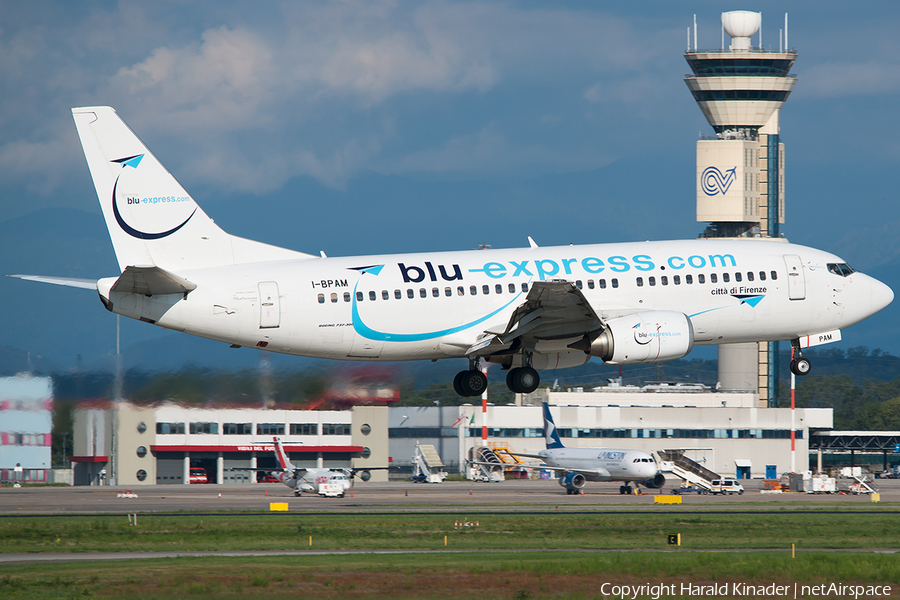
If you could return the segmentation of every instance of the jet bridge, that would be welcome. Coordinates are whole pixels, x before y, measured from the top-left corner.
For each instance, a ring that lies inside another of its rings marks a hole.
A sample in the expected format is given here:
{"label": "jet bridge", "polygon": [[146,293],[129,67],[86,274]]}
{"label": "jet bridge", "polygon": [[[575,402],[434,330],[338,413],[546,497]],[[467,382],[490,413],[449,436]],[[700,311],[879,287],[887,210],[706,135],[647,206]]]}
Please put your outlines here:
{"label": "jet bridge", "polygon": [[693,485],[706,490],[710,490],[712,481],[721,477],[718,474],[704,467],[695,461],[683,455],[686,450],[680,449],[671,449],[669,450],[660,450],[656,451],[658,458],[658,463],[669,468],[667,469],[661,466],[660,471],[665,471],[670,472]]}

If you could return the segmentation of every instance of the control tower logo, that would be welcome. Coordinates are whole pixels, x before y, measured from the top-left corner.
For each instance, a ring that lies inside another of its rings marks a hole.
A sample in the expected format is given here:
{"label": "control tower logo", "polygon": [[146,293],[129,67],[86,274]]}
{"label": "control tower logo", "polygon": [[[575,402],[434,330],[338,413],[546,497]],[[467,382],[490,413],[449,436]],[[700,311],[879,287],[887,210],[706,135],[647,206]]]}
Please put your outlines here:
{"label": "control tower logo", "polygon": [[736,178],[736,166],[726,171],[724,175],[721,170],[714,166],[710,166],[705,169],[701,176],[701,183],[704,193],[709,196],[714,196],[720,194],[725,195]]}

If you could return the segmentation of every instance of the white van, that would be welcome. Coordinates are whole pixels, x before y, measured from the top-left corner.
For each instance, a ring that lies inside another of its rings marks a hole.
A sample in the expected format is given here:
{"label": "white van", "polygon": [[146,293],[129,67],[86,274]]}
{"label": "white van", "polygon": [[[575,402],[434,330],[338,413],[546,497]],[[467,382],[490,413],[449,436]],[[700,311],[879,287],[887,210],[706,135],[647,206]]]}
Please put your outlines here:
{"label": "white van", "polygon": [[738,481],[729,479],[723,479],[719,480],[713,480],[711,483],[711,494],[727,494],[731,495],[735,493],[740,495],[744,493],[744,488]]}

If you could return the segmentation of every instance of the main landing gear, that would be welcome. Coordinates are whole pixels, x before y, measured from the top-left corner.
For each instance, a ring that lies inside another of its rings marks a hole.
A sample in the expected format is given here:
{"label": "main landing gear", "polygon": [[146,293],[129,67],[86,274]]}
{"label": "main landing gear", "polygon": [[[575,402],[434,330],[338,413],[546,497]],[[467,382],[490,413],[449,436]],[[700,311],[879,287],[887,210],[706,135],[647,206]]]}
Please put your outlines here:
{"label": "main landing gear", "polygon": [[480,371],[475,369],[473,362],[469,370],[459,372],[455,377],[453,383],[454,390],[461,396],[467,397],[480,396],[487,387],[487,377]]}
{"label": "main landing gear", "polygon": [[792,340],[792,359],[790,365],[790,369],[793,374],[797,376],[803,376],[808,374],[811,369],[811,364],[809,360],[805,358],[803,358],[800,349],[798,340]]}
{"label": "main landing gear", "polygon": [[[461,396],[469,397],[482,395],[487,386],[487,377],[476,367],[477,360],[470,358],[469,370],[460,372],[454,377],[453,384],[454,391]],[[537,389],[540,383],[540,377],[536,370],[531,366],[530,354],[526,354],[523,358],[526,366],[513,368],[508,371],[506,379],[507,386],[512,392],[525,394],[533,392]]]}
{"label": "main landing gear", "polygon": [[530,393],[536,390],[540,383],[540,378],[536,370],[529,366],[514,368],[509,370],[506,378],[506,382],[509,389],[515,393],[521,393],[525,394]]}

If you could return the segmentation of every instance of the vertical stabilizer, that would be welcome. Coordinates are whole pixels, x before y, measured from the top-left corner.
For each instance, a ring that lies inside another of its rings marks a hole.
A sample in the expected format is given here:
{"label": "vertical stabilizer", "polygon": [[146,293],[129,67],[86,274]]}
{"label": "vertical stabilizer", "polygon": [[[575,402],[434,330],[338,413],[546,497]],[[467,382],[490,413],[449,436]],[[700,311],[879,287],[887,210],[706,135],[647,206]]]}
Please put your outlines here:
{"label": "vertical stabilizer", "polygon": [[547,402],[542,403],[543,410],[544,424],[544,431],[546,446],[547,449],[562,448],[564,447],[557,432],[556,427],[549,410],[549,406]]}
{"label": "vertical stabilizer", "polygon": [[295,468],[288,459],[285,452],[280,437],[274,437],[276,459],[277,459],[280,468],[284,471],[289,471],[293,472]]}
{"label": "vertical stabilizer", "polygon": [[263,260],[283,260],[308,256],[231,236],[216,226],[178,182],[130,129],[111,107],[72,108],[73,116],[121,270],[128,266],[158,266],[171,271],[220,266]]}

